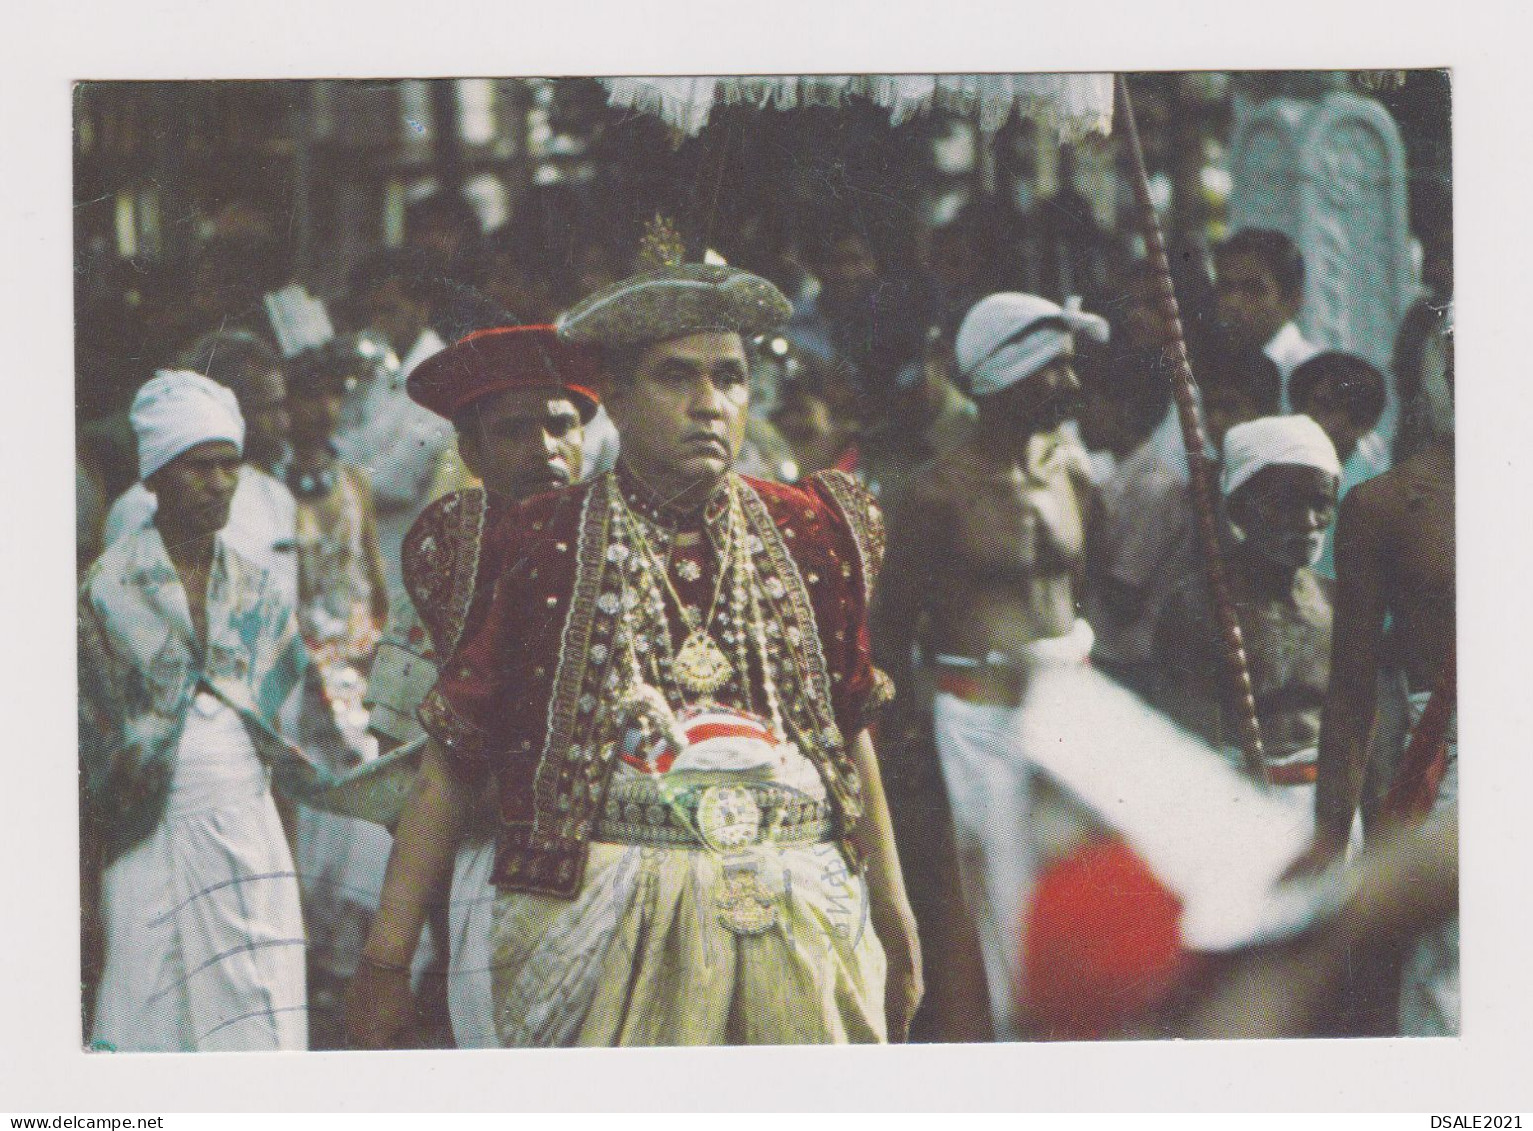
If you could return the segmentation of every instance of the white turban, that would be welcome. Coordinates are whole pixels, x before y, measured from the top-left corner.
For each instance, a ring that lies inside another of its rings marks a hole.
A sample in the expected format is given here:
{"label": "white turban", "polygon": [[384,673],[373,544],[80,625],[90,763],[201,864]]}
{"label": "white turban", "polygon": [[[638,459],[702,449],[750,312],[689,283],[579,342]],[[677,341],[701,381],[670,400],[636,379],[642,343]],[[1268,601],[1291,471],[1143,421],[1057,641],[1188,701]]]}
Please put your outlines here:
{"label": "white turban", "polygon": [[1083,332],[1099,343],[1108,340],[1108,323],[1101,317],[1083,312],[1073,297],[1064,308],[1039,296],[1017,293],[998,293],[979,301],[964,318],[955,341],[955,352],[960,370],[968,379],[973,396],[982,397],[1007,389],[1047,366],[1064,352],[1076,332]]}
{"label": "white turban", "polygon": [[185,370],[161,370],[140,388],[130,408],[130,418],[138,443],[140,478],[146,479],[181,454],[202,443],[221,440],[232,442],[238,450],[243,448],[245,426],[234,394],[227,388],[197,373]]}
{"label": "white turban", "polygon": [[1266,467],[1278,464],[1312,467],[1339,479],[1341,468],[1334,445],[1319,424],[1305,414],[1262,418],[1234,426],[1227,432],[1224,443],[1223,493],[1228,497]]}

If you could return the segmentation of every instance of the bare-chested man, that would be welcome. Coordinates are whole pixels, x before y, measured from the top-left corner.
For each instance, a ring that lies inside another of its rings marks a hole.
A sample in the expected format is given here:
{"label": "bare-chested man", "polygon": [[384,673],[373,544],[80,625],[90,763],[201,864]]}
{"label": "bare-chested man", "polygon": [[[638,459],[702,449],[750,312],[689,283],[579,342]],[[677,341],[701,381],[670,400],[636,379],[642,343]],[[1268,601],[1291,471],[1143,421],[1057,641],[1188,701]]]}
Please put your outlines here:
{"label": "bare-chested man", "polygon": [[[1378,677],[1381,669],[1397,670],[1408,694],[1411,719],[1419,719],[1452,656],[1456,625],[1454,449],[1452,397],[1451,315],[1443,339],[1443,365],[1423,384],[1434,435],[1415,455],[1389,472],[1359,486],[1343,501],[1336,536],[1337,593],[1331,683],[1324,710],[1317,791],[1317,822],[1322,851],[1333,855],[1345,843],[1347,826],[1363,792],[1371,736],[1378,711]],[[1400,1032],[1409,1035],[1456,1035],[1459,1027],[1457,919],[1422,938],[1407,961],[1401,987]],[[1456,710],[1445,733],[1446,770],[1432,811],[1453,811],[1457,802]]]}
{"label": "bare-chested man", "polygon": [[[958,363],[979,407],[973,436],[917,474],[894,505],[888,563],[874,630],[878,658],[905,695],[907,725],[921,700],[912,696],[917,648],[935,684],[932,719],[941,773],[949,798],[965,900],[978,928],[992,1021],[998,1038],[1017,1036],[1011,1001],[1021,966],[1020,920],[1034,865],[1028,826],[1034,811],[1027,757],[1015,746],[1014,721],[1028,664],[1085,662],[1093,643],[1090,627],[1076,616],[1077,587],[1085,555],[1087,518],[1092,498],[1084,452],[1056,431],[1075,412],[1081,389],[1072,367],[1075,331],[1105,337],[1106,323],[1034,296],[1002,293],[980,301],[963,320],[955,344]],[[917,797],[932,762],[908,754],[900,794],[929,809],[931,799]],[[943,937],[962,937],[943,922],[928,928]],[[940,859],[931,859],[927,870],[941,871]],[[930,903],[942,911],[940,892]]]}

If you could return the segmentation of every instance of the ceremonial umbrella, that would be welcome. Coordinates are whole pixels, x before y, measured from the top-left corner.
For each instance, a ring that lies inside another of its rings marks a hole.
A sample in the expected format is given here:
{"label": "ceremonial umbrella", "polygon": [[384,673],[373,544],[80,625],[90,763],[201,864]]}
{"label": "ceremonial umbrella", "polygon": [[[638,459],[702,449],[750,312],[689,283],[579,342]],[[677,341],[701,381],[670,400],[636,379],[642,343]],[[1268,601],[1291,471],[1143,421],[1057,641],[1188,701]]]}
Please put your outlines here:
{"label": "ceremonial umbrella", "polygon": [[1189,461],[1191,495],[1196,512],[1202,554],[1221,636],[1226,699],[1233,705],[1242,753],[1249,773],[1267,782],[1260,734],[1242,636],[1223,570],[1204,429],[1159,222],[1151,200],[1142,150],[1124,75],[1084,74],[998,74],[627,77],[602,79],[612,103],[657,115],[682,134],[695,135],[706,125],[715,104],[738,104],[785,109],[814,105],[835,106],[850,97],[864,97],[889,110],[894,125],[935,107],[978,117],[981,128],[991,132],[1003,124],[1014,110],[1057,132],[1063,141],[1075,140],[1090,133],[1110,133],[1115,86],[1131,158],[1138,215],[1148,253],[1157,276],[1167,353],[1173,363],[1172,388]]}

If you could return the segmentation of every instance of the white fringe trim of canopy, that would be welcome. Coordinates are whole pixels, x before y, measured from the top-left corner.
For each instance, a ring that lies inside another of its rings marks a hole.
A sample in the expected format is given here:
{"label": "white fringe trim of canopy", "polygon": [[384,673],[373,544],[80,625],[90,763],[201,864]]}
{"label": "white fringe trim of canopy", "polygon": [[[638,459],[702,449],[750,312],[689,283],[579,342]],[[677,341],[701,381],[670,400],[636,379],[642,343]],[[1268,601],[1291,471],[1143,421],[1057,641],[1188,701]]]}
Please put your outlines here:
{"label": "white fringe trim of canopy", "polygon": [[696,135],[707,123],[715,105],[743,104],[758,107],[838,106],[850,96],[864,96],[889,110],[892,124],[898,125],[934,107],[967,115],[977,112],[982,129],[998,130],[1014,109],[1058,133],[1062,141],[1076,140],[1090,133],[1110,133],[1113,105],[1113,77],[1109,74],[1066,74],[815,75],[811,76],[631,77],[601,79],[609,92],[609,103],[653,114],[687,135]]}

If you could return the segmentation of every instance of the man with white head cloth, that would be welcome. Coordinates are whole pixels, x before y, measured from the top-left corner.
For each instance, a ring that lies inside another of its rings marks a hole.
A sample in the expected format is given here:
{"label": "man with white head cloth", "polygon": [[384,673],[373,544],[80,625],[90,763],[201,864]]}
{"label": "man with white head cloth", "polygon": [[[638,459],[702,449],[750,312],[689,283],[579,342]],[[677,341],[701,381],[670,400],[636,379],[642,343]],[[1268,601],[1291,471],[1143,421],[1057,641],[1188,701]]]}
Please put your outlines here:
{"label": "man with white head cloth", "polygon": [[[969,938],[977,926],[989,1009],[997,1038],[1020,1036],[1011,996],[1022,966],[1019,924],[1038,850],[1030,826],[1039,817],[1029,757],[1018,742],[1017,716],[1028,671],[1038,666],[1085,664],[1094,640],[1089,625],[1076,615],[1077,583],[1085,559],[1088,516],[1094,502],[1086,454],[1060,427],[1077,411],[1081,387],[1072,367],[1075,333],[1106,339],[1105,321],[1033,295],[1005,293],[982,299],[963,319],[955,343],[958,366],[979,409],[976,427],[967,441],[914,474],[890,521],[889,564],[874,615],[875,655],[902,693],[906,732],[924,731],[919,682],[935,683],[932,717],[937,758],[908,740],[890,777],[895,814],[915,812],[946,784],[964,899],[974,926],[948,919],[956,900],[937,873],[947,843],[932,821],[909,834],[932,842],[906,856],[926,866],[928,950],[939,937]],[[947,990],[952,968],[945,961],[931,968],[933,1003],[947,1016],[936,1021],[941,1029],[983,1003],[961,1004],[975,988]],[[918,650],[925,659],[919,671],[912,660]]]}
{"label": "man with white head cloth", "polygon": [[238,478],[246,429],[234,395],[223,386],[190,371],[161,371],[141,388],[131,408],[143,484],[157,498],[153,520],[114,541],[83,579],[78,608],[86,934],[102,947],[100,978],[94,1000],[93,1048],[127,1051],[300,1049],[306,1046],[305,939],[292,856],[269,788],[299,791],[315,782],[309,767],[276,733],[276,715],[303,670],[304,655],[289,596],[272,574],[243,557],[223,536]]}
{"label": "man with white head cloth", "polygon": [[[1312,834],[1321,708],[1329,681],[1332,628],[1332,583],[1314,570],[1336,511],[1341,464],[1326,432],[1307,415],[1268,416],[1234,426],[1226,433],[1221,484],[1231,536],[1226,570],[1245,645],[1265,750],[1267,774],[1306,840]],[[1192,575],[1172,594],[1157,631],[1155,700],[1174,718],[1239,764],[1238,724],[1224,699],[1220,678],[1221,637],[1203,576]]]}

